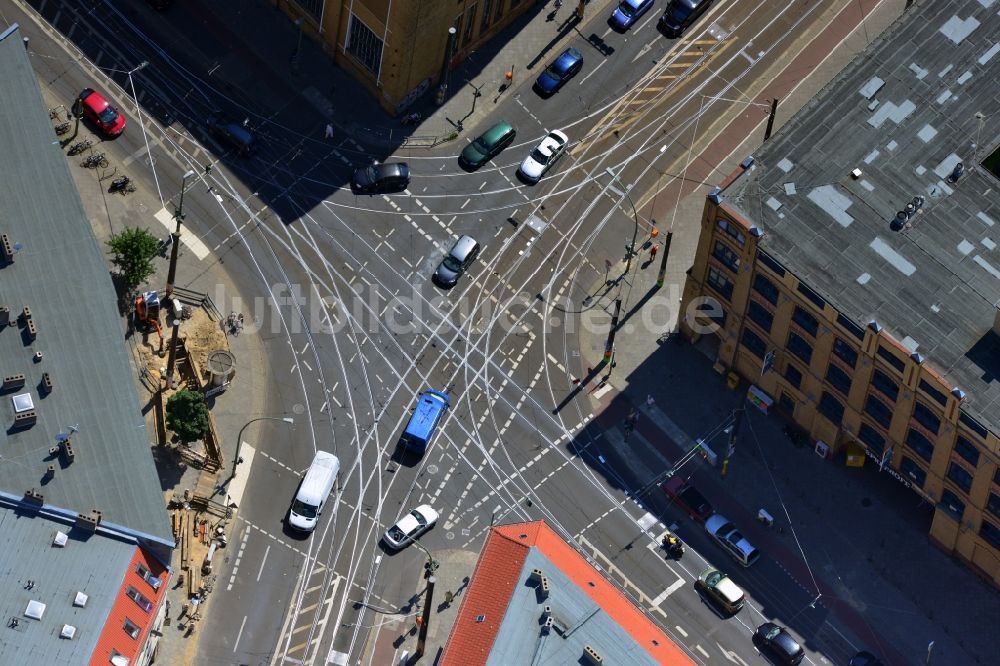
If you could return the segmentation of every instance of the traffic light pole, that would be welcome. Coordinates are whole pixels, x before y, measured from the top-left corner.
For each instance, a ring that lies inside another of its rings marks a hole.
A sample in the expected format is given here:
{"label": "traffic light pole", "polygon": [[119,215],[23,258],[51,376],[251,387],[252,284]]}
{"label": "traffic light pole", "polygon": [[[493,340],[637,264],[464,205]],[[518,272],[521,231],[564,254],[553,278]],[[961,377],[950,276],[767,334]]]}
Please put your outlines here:
{"label": "traffic light pole", "polygon": [[188,179],[196,175],[192,169],[183,175],[179,204],[175,215],[176,229],[171,235],[172,240],[171,247],[171,254],[165,291],[165,298],[169,299],[172,294],[174,286],[179,248],[181,225],[184,218],[183,208],[184,196]]}
{"label": "traffic light pole", "polygon": [[615,304],[615,311],[611,321],[610,331],[607,340],[603,359],[605,363],[610,363],[613,357],[615,336],[618,327],[620,311],[622,302],[621,299],[616,299]]}
{"label": "traffic light pole", "polygon": [[729,461],[735,450],[736,440],[745,409],[740,408],[734,411],[734,418],[732,428],[729,434],[729,441],[725,457],[722,464],[721,474],[724,479],[726,475]]}

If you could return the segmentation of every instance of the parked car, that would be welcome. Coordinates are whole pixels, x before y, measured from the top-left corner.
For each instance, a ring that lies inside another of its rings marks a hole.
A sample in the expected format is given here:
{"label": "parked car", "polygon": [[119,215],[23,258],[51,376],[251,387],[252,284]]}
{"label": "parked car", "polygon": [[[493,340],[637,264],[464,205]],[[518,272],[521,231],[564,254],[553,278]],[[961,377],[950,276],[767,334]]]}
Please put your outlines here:
{"label": "parked car", "polygon": [[562,132],[558,130],[552,130],[524,160],[519,168],[519,172],[524,180],[536,184],[547,171],[563,154],[568,144],[568,137]]}
{"label": "parked car", "polygon": [[722,547],[740,564],[745,567],[749,567],[759,559],[760,555],[759,551],[751,545],[747,539],[737,530],[735,526],[724,517],[717,513],[710,516],[705,522],[705,528],[709,535]]}
{"label": "parked car", "polygon": [[468,145],[461,153],[459,159],[461,165],[470,168],[478,168],[492,159],[511,143],[516,135],[516,130],[509,122],[501,121],[494,125]]}
{"label": "parked car", "polygon": [[661,486],[664,492],[682,509],[693,519],[701,523],[705,522],[707,518],[713,514],[714,510],[710,502],[693,486],[680,477],[674,476]]}
{"label": "parked car", "polygon": [[253,133],[248,129],[248,120],[241,123],[237,122],[226,116],[221,115],[217,116],[209,116],[206,120],[206,125],[211,133],[217,138],[234,149],[241,155],[246,156],[250,154],[254,148],[255,140]]}
{"label": "parked car", "polygon": [[745,595],[742,589],[737,586],[729,576],[715,569],[708,569],[700,574],[695,583],[695,588],[706,597],[721,611],[727,615],[733,615],[743,608],[745,601]]}
{"label": "parked car", "polygon": [[425,504],[417,507],[402,517],[384,533],[383,541],[391,550],[399,550],[412,543],[415,539],[433,526],[439,518],[439,513],[429,505]]}
{"label": "parked car", "polygon": [[867,651],[860,651],[849,660],[848,666],[882,666],[882,662],[873,654]]}
{"label": "parked car", "polygon": [[102,94],[90,88],[86,88],[81,91],[79,98],[84,116],[98,127],[102,133],[109,137],[116,137],[122,133],[126,124],[126,117],[109,103]]}
{"label": "parked car", "polygon": [[403,191],[408,187],[410,173],[408,164],[403,162],[394,163],[374,164],[370,166],[356,169],[352,179],[352,188],[355,192],[365,194],[372,194]]}
{"label": "parked car", "polygon": [[783,664],[790,666],[797,666],[804,658],[805,654],[802,647],[785,629],[774,623],[766,622],[759,626],[753,636],[753,642],[760,649],[768,653]]}
{"label": "parked car", "polygon": [[613,28],[624,31],[631,27],[642,16],[653,6],[655,0],[622,0],[619,5],[615,8],[610,18],[609,22]]}
{"label": "parked car", "polygon": [[536,91],[543,96],[549,96],[556,92],[571,78],[581,70],[583,62],[583,56],[577,49],[569,47],[538,76],[535,85]]}
{"label": "parked car", "polygon": [[658,27],[672,38],[680,37],[686,29],[705,13],[712,4],[712,0],[670,0],[670,3],[658,23]]}
{"label": "parked car", "polygon": [[448,288],[453,287],[461,276],[475,260],[480,251],[480,246],[473,238],[467,235],[463,235],[456,242],[449,252],[440,263],[432,278],[435,283],[442,287]]}

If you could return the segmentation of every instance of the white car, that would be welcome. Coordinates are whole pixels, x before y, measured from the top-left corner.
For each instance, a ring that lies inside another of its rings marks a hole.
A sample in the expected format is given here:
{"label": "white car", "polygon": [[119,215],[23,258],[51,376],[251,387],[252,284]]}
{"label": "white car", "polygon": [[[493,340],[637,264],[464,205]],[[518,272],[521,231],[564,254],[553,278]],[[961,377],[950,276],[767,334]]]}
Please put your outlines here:
{"label": "white car", "polygon": [[537,183],[551,166],[562,156],[568,143],[568,136],[558,130],[554,130],[549,133],[522,163],[519,168],[519,172],[526,181]]}
{"label": "white car", "polygon": [[705,521],[705,528],[709,535],[735,559],[742,566],[747,567],[756,562],[760,556],[760,552],[750,544],[748,540],[738,531],[736,527],[723,516],[719,514],[714,514]]}
{"label": "white car", "polygon": [[435,524],[439,517],[438,513],[429,505],[424,504],[417,507],[402,517],[391,527],[387,530],[383,538],[386,545],[393,550],[398,550],[408,545],[415,539]]}

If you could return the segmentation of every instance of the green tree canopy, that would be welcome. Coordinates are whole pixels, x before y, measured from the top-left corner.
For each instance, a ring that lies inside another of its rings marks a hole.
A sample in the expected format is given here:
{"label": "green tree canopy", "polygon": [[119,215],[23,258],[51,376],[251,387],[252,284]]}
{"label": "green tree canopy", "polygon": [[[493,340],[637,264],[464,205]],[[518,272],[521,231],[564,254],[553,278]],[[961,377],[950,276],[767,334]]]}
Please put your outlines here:
{"label": "green tree canopy", "polygon": [[121,272],[124,285],[127,290],[131,292],[141,284],[145,283],[155,271],[152,259],[157,255],[159,241],[156,237],[147,231],[139,228],[127,228],[121,232],[113,235],[107,242],[112,263]]}
{"label": "green tree canopy", "polygon": [[202,393],[188,390],[182,390],[173,394],[168,400],[166,406],[166,420],[168,428],[175,433],[180,441],[185,444],[203,439],[208,432],[208,408]]}

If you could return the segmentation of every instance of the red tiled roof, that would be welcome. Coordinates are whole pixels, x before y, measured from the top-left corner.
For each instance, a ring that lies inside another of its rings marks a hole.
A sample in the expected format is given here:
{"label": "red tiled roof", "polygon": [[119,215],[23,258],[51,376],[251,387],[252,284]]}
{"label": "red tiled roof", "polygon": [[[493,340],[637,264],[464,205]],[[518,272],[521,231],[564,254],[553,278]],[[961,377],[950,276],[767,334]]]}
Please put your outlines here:
{"label": "red tiled roof", "polygon": [[[534,547],[584,592],[658,663],[674,666],[691,665],[695,663],[652,621],[572,547],[542,521],[493,527],[485,544],[439,664],[443,666],[474,666],[486,663],[514,589],[519,579],[529,548]],[[477,623],[474,618],[479,615],[486,615],[484,622]]]}
{"label": "red tiled roof", "polygon": [[[146,555],[142,549],[137,547],[125,572],[113,605],[109,613],[103,629],[90,659],[90,666],[108,666],[113,650],[126,658],[133,664],[148,637],[162,600],[166,595],[167,586],[170,576],[169,572],[153,558]],[[125,593],[131,585],[147,600],[152,603],[150,611],[144,610],[137,602]],[[150,571],[150,578],[156,577],[160,582],[159,587],[155,588],[136,571],[140,563]],[[139,627],[138,637],[133,639],[123,628],[127,619]]]}

